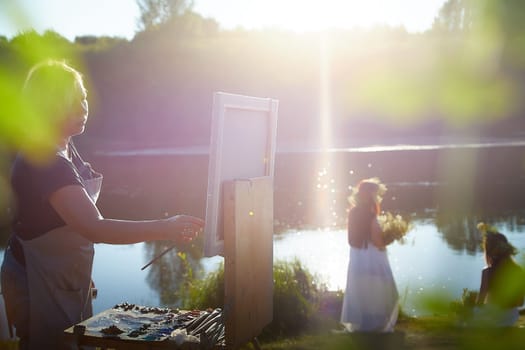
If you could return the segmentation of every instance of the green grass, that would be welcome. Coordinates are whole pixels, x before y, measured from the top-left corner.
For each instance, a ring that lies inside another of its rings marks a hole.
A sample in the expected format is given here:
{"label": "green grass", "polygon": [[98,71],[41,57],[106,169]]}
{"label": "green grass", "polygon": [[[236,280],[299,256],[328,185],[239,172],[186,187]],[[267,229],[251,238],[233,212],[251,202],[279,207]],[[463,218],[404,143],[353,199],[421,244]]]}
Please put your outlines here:
{"label": "green grass", "polygon": [[[525,349],[525,315],[522,315],[517,327],[510,329],[480,329],[458,327],[458,317],[463,309],[459,306],[468,304],[471,293],[466,289],[460,300],[451,301],[446,296],[429,294],[422,302],[429,313],[443,316],[422,317],[416,318],[407,316],[401,311],[394,334],[339,334],[331,331],[342,328],[338,322],[343,296],[342,292],[327,292],[315,279],[298,261],[274,264],[274,319],[257,338],[263,350],[275,350],[286,349],[295,350],[332,349],[336,350],[343,349],[353,350],[368,349],[428,349],[432,350],[451,349],[472,350]],[[218,292],[223,290],[222,273],[210,275],[203,279],[189,279],[186,285],[184,304],[193,308],[202,308],[223,299]],[[255,350],[254,344],[246,344],[241,350]]]}
{"label": "green grass", "polygon": [[[326,349],[340,350],[383,349],[416,349],[441,350],[450,349],[473,350],[494,350],[499,349],[512,350],[525,349],[525,317],[522,316],[517,327],[509,329],[470,329],[458,327],[450,318],[435,316],[420,318],[409,318],[403,317],[398,321],[394,334],[333,334],[329,328],[338,324],[333,320],[328,322],[327,326],[323,326],[316,330],[299,336],[264,341],[260,341],[262,350],[303,350]],[[247,344],[241,350],[251,350],[256,349],[253,345]]]}

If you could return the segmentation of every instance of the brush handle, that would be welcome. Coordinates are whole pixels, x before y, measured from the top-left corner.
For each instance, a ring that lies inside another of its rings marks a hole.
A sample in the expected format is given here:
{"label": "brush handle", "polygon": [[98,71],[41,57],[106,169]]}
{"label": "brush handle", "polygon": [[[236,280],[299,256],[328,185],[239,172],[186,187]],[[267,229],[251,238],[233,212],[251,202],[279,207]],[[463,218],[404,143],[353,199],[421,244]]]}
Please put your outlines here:
{"label": "brush handle", "polygon": [[154,258],[149,262],[140,269],[143,270],[145,269],[162,257],[164,255],[170,251],[177,246],[177,244],[173,244],[173,245],[169,247],[164,251]]}

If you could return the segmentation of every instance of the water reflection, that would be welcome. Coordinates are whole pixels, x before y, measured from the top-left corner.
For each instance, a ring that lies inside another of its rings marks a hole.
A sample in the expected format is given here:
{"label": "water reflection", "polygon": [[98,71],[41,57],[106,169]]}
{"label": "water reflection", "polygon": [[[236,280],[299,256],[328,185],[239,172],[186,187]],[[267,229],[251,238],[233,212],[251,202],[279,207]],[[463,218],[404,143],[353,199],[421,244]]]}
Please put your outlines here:
{"label": "water reflection", "polygon": [[470,254],[473,254],[482,250],[480,245],[482,238],[481,234],[477,231],[476,226],[479,221],[475,218],[453,218],[439,215],[436,219],[436,227],[450,248],[460,252],[465,251]]}
{"label": "water reflection", "polygon": [[[201,263],[203,248],[202,236],[194,242],[179,248],[172,249],[158,259],[148,267],[147,281],[150,287],[158,292],[160,304],[174,306],[180,306],[178,292],[181,287],[181,283],[191,277],[198,277],[205,272]],[[145,244],[146,255],[150,262],[172,246],[172,242],[153,242]]]}
{"label": "water reflection", "polygon": [[[463,289],[478,290],[480,284],[481,270],[485,263],[482,251],[476,247],[472,252],[466,249],[453,249],[444,239],[443,233],[438,230],[434,219],[413,218],[413,229],[408,233],[405,244],[394,243],[388,247],[388,255],[400,295],[403,310],[412,315],[420,315],[424,313],[418,303],[424,295],[439,293],[451,299],[460,299]],[[346,233],[345,229],[316,230],[306,229],[294,231],[291,230],[278,235],[274,243],[274,254],[277,259],[292,260],[295,256],[331,290],[344,289],[346,281],[346,269],[348,261],[349,249],[346,240]],[[505,234],[518,249],[525,252],[525,236],[521,232],[523,225],[518,232],[509,230],[506,222],[515,220],[516,216],[512,216],[506,221],[497,221],[493,224]],[[525,256],[521,256],[517,260],[521,262]],[[521,217],[525,212],[517,212]],[[477,242],[475,237],[471,242]]]}
{"label": "water reflection", "polygon": [[[276,157],[274,204],[276,257],[291,257],[298,254],[317,257],[311,268],[332,271],[337,281],[329,284],[334,288],[343,287],[344,274],[348,252],[345,237],[346,219],[351,186],[366,177],[379,176],[390,188],[383,202],[383,209],[410,217],[416,225],[407,244],[391,249],[393,269],[402,286],[399,292],[407,297],[425,288],[442,288],[455,282],[450,273],[463,266],[470,276],[457,281],[458,288],[470,287],[476,289],[482,261],[479,235],[475,226],[480,220],[496,225],[516,240],[525,229],[525,172],[524,168],[525,146],[510,145],[505,147],[400,149],[369,152],[357,151],[333,152],[326,162],[319,161],[319,152],[281,152]],[[202,153],[160,153],[144,155],[131,154],[120,156],[94,155],[87,157],[96,169],[104,173],[105,181],[99,205],[104,216],[125,219],[144,219],[164,217],[180,213],[205,217],[208,156]],[[96,305],[98,311],[124,301],[164,305],[177,305],[176,293],[185,274],[201,274],[216,265],[220,259],[202,259],[200,241],[179,251],[173,250],[143,272],[139,268],[162,252],[170,243],[156,242],[139,245],[137,249],[130,249],[127,258],[133,266],[116,285],[101,280],[111,278],[109,257],[125,248],[109,246],[98,247],[95,263],[95,279],[108,294],[101,293]],[[458,177],[453,173],[466,159],[473,169]],[[144,298],[123,292],[108,292],[106,289],[129,290],[141,295],[153,294],[159,298]],[[312,250],[298,251],[305,237],[312,237]],[[128,284],[128,279],[139,284]]]}

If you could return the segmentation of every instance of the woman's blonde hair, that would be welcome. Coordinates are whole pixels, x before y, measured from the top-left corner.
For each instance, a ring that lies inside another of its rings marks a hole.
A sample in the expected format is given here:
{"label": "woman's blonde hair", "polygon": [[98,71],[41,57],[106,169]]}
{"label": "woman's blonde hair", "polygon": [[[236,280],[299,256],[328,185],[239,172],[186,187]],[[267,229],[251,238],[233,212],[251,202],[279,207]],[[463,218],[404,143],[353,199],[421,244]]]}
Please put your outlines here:
{"label": "woman's blonde hair", "polygon": [[78,100],[78,97],[86,94],[86,90],[84,84],[82,76],[78,71],[63,61],[57,60],[47,60],[33,66],[28,73],[24,83],[23,94],[34,113],[41,115],[53,122],[61,121]]}

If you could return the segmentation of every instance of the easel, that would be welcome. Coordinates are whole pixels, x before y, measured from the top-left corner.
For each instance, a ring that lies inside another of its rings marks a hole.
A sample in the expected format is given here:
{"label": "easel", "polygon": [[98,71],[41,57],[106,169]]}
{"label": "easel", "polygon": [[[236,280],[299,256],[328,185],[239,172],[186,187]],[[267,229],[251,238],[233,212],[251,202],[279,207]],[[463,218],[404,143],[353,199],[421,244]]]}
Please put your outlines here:
{"label": "easel", "polygon": [[277,117],[278,101],[273,99],[217,92],[214,95],[210,145],[204,252],[205,256],[223,255],[224,259],[225,291],[224,309],[225,321],[225,339],[227,348],[232,350],[250,341],[259,349],[256,337],[273,318],[273,180],[276,146]]}
{"label": "easel", "polygon": [[[270,176],[237,180],[223,182],[223,222],[224,228],[225,288],[224,313],[226,349],[234,350],[251,341],[256,349],[260,349],[257,337],[265,326],[272,322],[273,312],[273,180]],[[128,342],[118,339],[104,338],[77,333],[74,326],[65,332],[77,344],[107,347],[118,349],[158,349],[177,348],[172,345],[162,342],[155,343],[141,342]]]}
{"label": "easel", "polygon": [[[214,96],[214,104],[212,120],[212,135],[210,145],[210,159],[205,232],[205,256],[224,255],[225,296],[223,313],[224,319],[226,348],[234,350],[251,341],[256,349],[260,349],[257,339],[263,328],[271,322],[273,317],[273,174],[275,151],[278,101],[267,98],[261,98],[216,92]],[[111,348],[129,348],[133,345],[135,349],[174,348],[165,342],[150,343],[130,341],[125,344],[119,339],[112,339]],[[75,337],[77,343],[91,341],[95,342],[100,341],[100,333],[93,336],[82,335]],[[65,331],[67,336],[73,335],[73,327]]]}
{"label": "easel", "polygon": [[271,177],[261,177],[257,178],[228,181],[223,182],[223,207],[225,278],[225,320],[226,342],[227,348],[233,350],[246,343],[251,341],[256,349],[260,348],[256,337],[260,334],[263,328],[272,321],[273,313],[273,182]]}

